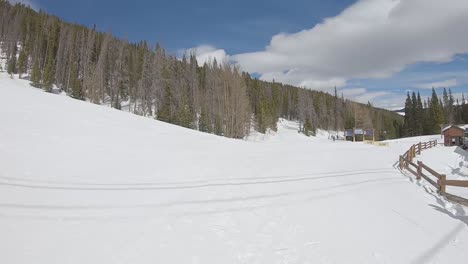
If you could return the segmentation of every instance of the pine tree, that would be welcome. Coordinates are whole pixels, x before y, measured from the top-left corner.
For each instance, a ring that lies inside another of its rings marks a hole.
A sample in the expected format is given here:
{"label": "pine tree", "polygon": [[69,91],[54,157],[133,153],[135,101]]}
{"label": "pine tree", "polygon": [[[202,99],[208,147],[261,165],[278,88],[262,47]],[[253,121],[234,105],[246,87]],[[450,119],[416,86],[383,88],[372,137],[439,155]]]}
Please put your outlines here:
{"label": "pine tree", "polygon": [[456,106],[454,108],[455,113],[454,116],[454,123],[457,124],[461,124],[462,122],[462,108],[459,102],[458,97],[456,100]]}
{"label": "pine tree", "polygon": [[46,65],[44,69],[43,80],[43,89],[47,92],[51,92],[55,79],[55,64],[54,59],[52,55],[49,55],[47,61]]}
{"label": "pine tree", "polygon": [[310,119],[311,118],[306,118],[305,122],[303,126],[302,132],[307,136],[311,136],[315,135],[315,128],[314,128],[312,123]]}
{"label": "pine tree", "polygon": [[173,99],[172,89],[170,85],[171,84],[166,84],[165,90],[165,94],[164,98],[163,103],[157,114],[157,119],[166,122],[170,123],[173,121],[171,109],[171,103]]}
{"label": "pine tree", "polygon": [[463,123],[467,123],[468,121],[468,112],[464,110],[468,110],[468,109],[465,108],[467,108],[467,105],[465,100],[464,93],[462,93],[461,111],[461,120]]}
{"label": "pine tree", "polygon": [[20,79],[22,76],[22,74],[27,73],[27,64],[28,56],[25,47],[23,47],[20,52],[18,59],[17,71],[19,75]]}
{"label": "pine tree", "polygon": [[423,120],[422,124],[423,128],[423,134],[426,135],[430,135],[431,133],[431,121],[432,123],[430,116],[431,115],[429,107],[430,103],[428,103],[429,99],[428,101],[424,100],[423,107]]}
{"label": "pine tree", "polygon": [[40,70],[39,61],[37,58],[34,62],[33,66],[30,80],[32,81],[31,85],[38,88],[41,88],[42,84],[41,83],[41,74]]}
{"label": "pine tree", "polygon": [[413,90],[411,97],[411,110],[412,116],[411,114],[412,121],[411,119],[410,125],[412,133],[412,136],[416,136],[418,135],[417,124],[419,122],[418,117],[418,107],[417,98],[415,93]]}
{"label": "pine tree", "polygon": [[70,81],[71,93],[71,97],[76,98],[74,99],[84,100],[84,95],[82,89],[81,82],[78,77],[78,68],[76,64],[77,63],[72,63],[71,69],[70,72]]}
{"label": "pine tree", "polygon": [[43,89],[47,92],[51,92],[53,85],[55,81],[56,59],[56,53],[58,37],[59,26],[55,21],[49,29],[49,34],[47,42],[47,48],[46,65],[45,65],[42,79],[43,83]]}
{"label": "pine tree", "polygon": [[205,106],[204,105],[201,109],[201,111],[198,124],[199,128],[199,132],[200,131],[208,133],[212,133],[212,129],[209,120],[208,112]]}
{"label": "pine tree", "polygon": [[224,131],[222,122],[219,117],[215,117],[214,126],[214,132],[216,135],[223,136],[224,132],[222,131]]}
{"label": "pine tree", "polygon": [[443,91],[443,107],[445,108],[449,106],[449,99],[448,94],[446,88],[444,88]]}
{"label": "pine tree", "polygon": [[17,52],[17,47],[16,42],[13,46],[13,51],[7,63],[7,70],[8,74],[16,74],[17,72],[17,60],[16,56]]}
{"label": "pine tree", "polygon": [[436,93],[434,87],[432,90],[432,94],[430,102],[430,107],[429,111],[430,113],[429,118],[430,126],[429,131],[431,134],[435,134],[440,132],[440,125],[444,124],[445,120],[443,106]]}
{"label": "pine tree", "polygon": [[411,98],[409,92],[407,94],[407,98],[405,103],[405,107],[404,126],[404,132],[405,136],[412,136],[413,134],[413,127],[412,123],[414,122],[413,113],[413,107]]}
{"label": "pine tree", "polygon": [[445,109],[443,105],[442,99],[439,99],[439,108],[441,113],[442,119],[441,118],[442,122],[439,124],[446,124],[447,122],[447,114]]}
{"label": "pine tree", "polygon": [[417,99],[416,99],[414,116],[415,128],[414,126],[415,131],[415,135],[422,135],[423,133],[424,114],[424,110],[420,95],[419,91],[417,94]]}
{"label": "pine tree", "polygon": [[455,104],[454,98],[452,94],[452,92],[450,88],[449,87],[448,94],[448,98],[447,115],[447,121],[451,124],[453,124],[455,120],[455,113],[456,115],[454,108],[454,102]]}
{"label": "pine tree", "polygon": [[192,109],[189,104],[186,103],[187,99],[182,99],[182,102],[179,108],[178,112],[176,116],[176,124],[183,127],[189,128],[193,128],[193,121],[192,116],[193,118],[193,113]]}

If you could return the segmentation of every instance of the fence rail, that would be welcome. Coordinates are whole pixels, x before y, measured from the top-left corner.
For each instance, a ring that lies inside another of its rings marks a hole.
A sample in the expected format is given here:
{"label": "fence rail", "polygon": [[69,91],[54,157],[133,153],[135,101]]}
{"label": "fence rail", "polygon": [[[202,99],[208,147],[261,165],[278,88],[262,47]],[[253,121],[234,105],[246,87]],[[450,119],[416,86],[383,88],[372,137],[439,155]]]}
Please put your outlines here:
{"label": "fence rail", "polygon": [[[437,146],[437,140],[433,140],[435,141],[420,142],[411,146],[409,150],[399,157],[399,166],[401,170],[405,169],[414,175],[418,181],[422,178],[428,182],[432,185],[438,190],[439,194],[443,196],[447,199],[454,202],[468,206],[468,199],[455,195],[446,192],[447,186],[464,187],[468,187],[468,181],[456,180],[447,180],[445,175],[437,172],[425,164],[421,161],[418,161],[417,164],[412,161],[416,156],[421,154],[422,150],[428,149]],[[432,178],[430,178],[435,176],[436,180]]]}

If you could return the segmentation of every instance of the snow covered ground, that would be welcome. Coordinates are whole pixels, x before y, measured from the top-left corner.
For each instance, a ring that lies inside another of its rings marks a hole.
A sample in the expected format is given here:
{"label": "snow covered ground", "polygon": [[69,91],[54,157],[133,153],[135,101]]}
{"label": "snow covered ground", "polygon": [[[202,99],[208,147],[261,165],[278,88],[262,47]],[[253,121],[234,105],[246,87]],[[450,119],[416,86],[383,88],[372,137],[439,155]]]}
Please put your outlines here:
{"label": "snow covered ground", "polygon": [[395,168],[399,156],[421,138],[391,141],[388,147],[339,141],[334,142],[322,137],[308,138],[298,133],[295,122],[280,121],[278,133],[250,141],[232,140],[182,128],[124,112],[43,92],[28,86],[27,81],[13,80],[1,72],[0,77],[0,214],[0,263],[81,263],[383,263],[466,263],[468,256],[468,209],[442,200],[436,195],[419,186]]}
{"label": "snow covered ground", "polygon": [[[468,181],[468,152],[459,147],[450,147],[438,146],[438,147],[430,149],[423,151],[421,155],[416,157],[416,160],[419,160],[441,174],[445,174],[447,177],[447,179],[458,180],[464,180]],[[464,197],[468,198],[468,188],[456,187],[451,186],[447,186],[447,192]],[[441,139],[440,142],[444,142]]]}

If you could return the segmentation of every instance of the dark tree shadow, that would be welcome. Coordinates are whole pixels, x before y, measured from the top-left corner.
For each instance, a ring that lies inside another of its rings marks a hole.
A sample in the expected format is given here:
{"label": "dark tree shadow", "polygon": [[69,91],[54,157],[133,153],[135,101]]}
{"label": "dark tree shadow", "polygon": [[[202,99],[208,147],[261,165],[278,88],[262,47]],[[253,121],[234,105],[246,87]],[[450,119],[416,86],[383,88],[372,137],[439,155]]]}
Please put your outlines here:
{"label": "dark tree shadow", "polygon": [[463,206],[461,205],[455,205],[455,214],[452,212],[439,205],[434,205],[432,204],[428,206],[432,207],[435,210],[444,214],[456,220],[460,221],[466,225],[468,228],[468,216],[465,211]]}
{"label": "dark tree shadow", "polygon": [[449,166],[451,170],[451,174],[453,175],[457,175],[463,177],[468,178],[468,174],[465,174],[461,172],[461,169],[463,166],[464,165],[463,162],[460,162],[458,168],[456,168]]}
{"label": "dark tree shadow", "polygon": [[468,161],[468,151],[465,150],[459,147],[456,147],[454,151],[456,153],[463,157],[465,161]]}

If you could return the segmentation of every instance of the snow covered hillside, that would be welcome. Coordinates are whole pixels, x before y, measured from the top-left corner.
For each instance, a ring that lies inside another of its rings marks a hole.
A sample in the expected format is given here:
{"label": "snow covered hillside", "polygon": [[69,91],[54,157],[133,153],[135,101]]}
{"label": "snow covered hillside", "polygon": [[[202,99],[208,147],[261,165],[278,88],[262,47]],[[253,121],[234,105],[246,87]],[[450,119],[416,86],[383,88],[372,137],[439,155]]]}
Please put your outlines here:
{"label": "snow covered hillside", "polygon": [[387,148],[358,143],[335,142],[322,138],[308,138],[298,133],[294,122],[280,121],[278,133],[255,141],[233,140],[178,127],[113,109],[47,93],[29,86],[26,81],[13,80],[1,72],[0,77],[0,201],[0,263],[45,263],[49,264],[78,263],[321,263],[466,263],[468,256],[468,229],[467,208],[444,202],[436,194],[426,191],[395,168],[399,156],[420,138],[392,141]]}

